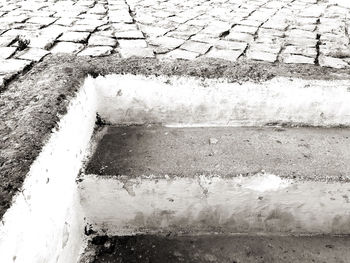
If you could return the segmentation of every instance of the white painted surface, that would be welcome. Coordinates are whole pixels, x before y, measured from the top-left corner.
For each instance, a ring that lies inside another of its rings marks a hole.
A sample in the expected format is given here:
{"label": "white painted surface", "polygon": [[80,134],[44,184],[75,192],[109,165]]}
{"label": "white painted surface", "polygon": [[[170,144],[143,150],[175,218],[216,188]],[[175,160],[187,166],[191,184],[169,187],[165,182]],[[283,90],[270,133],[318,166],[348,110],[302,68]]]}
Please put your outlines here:
{"label": "white painted surface", "polygon": [[54,131],[51,137],[31,167],[30,171],[23,185],[23,189],[15,198],[14,202],[3,218],[3,222],[0,228],[0,263],[6,263],[57,263],[71,263],[76,262],[82,245],[84,230],[83,220],[84,216],[79,202],[75,180],[81,166],[82,160],[93,130],[96,110],[96,95],[92,86],[85,85],[71,102],[66,115],[60,120],[58,131]]}
{"label": "white painted surface", "polygon": [[[5,215],[0,230],[0,262],[35,263],[75,263],[83,240],[83,212],[78,201],[75,181],[88,145],[94,124],[96,111],[108,121],[119,124],[128,123],[162,122],[169,125],[194,126],[257,125],[275,121],[304,123],[312,125],[350,125],[350,102],[349,81],[310,81],[278,78],[261,84],[248,83],[243,85],[227,83],[223,80],[200,80],[192,78],[150,78],[129,75],[101,77],[94,79],[88,78],[85,85],[71,104],[68,113],[60,121],[59,130],[55,131],[33,165],[26,179],[21,193],[17,195],[12,206]],[[202,228],[218,226],[232,232],[260,231],[350,233],[349,204],[344,196],[348,194],[348,185],[313,183],[305,185],[291,184],[272,175],[250,180],[239,178],[230,180],[219,178],[179,178],[172,180],[133,179],[126,180],[86,178],[80,185],[82,203],[90,221],[101,229],[107,228],[113,234],[124,232],[129,233],[144,229],[167,229],[173,227],[185,228],[189,226]]]}
{"label": "white painted surface", "polygon": [[138,232],[181,231],[189,231],[194,233],[217,231],[227,233],[250,233],[254,232],[271,233],[315,233],[350,234],[350,184],[315,182],[296,182],[291,180],[283,179],[271,174],[260,174],[250,177],[223,178],[219,177],[171,178],[139,178],[135,179],[87,176],[79,185],[82,203],[89,221],[93,224],[95,229],[105,231],[111,235],[130,234]]}
{"label": "white painted surface", "polygon": [[91,81],[100,90],[98,111],[103,118],[109,122],[116,124],[162,123],[171,126],[251,126],[277,122],[287,122],[319,126],[350,125],[350,81],[323,81],[281,78],[275,78],[269,81],[261,83],[245,83],[241,85],[237,83],[228,83],[224,80],[203,80],[185,77],[150,77],[127,75],[111,75],[104,77],[99,77]]}

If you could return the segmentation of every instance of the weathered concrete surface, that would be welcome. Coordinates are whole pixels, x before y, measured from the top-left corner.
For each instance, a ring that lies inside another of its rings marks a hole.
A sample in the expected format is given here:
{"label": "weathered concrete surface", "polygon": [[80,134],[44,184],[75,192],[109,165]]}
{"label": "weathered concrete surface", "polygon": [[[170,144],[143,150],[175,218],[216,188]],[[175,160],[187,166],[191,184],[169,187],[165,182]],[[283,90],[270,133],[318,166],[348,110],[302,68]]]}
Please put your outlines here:
{"label": "weathered concrete surface", "polygon": [[170,126],[201,126],[267,126],[273,124],[293,126],[336,127],[350,127],[350,94],[349,90],[350,80],[336,81],[305,80],[301,79],[280,77],[258,83],[251,82],[241,83],[235,83],[222,79],[209,80],[175,76],[167,77],[120,75],[111,74],[107,76],[101,76],[94,79],[89,78],[85,85],[96,88],[99,95],[99,100],[98,112],[101,118],[108,124],[124,125],[143,125],[151,123],[159,123]]}
{"label": "weathered concrete surface", "polygon": [[[147,75],[177,75],[210,78],[225,78],[229,81],[243,83],[249,80],[258,82],[273,78],[275,76],[290,76],[311,79],[349,79],[349,71],[315,67],[306,65],[270,65],[263,63],[235,63],[219,60],[207,60],[196,62],[179,61],[166,63],[153,59],[121,59],[116,55],[103,58],[74,57],[67,55],[54,56],[50,55],[41,62],[34,66],[32,70],[23,75],[18,76],[10,85],[0,88],[0,135],[1,139],[0,144],[0,176],[1,180],[0,189],[0,214],[2,215],[10,205],[13,195],[19,190],[32,162],[40,151],[51,131],[58,121],[57,114],[64,114],[70,98],[74,96],[74,92],[81,86],[88,73],[95,76],[100,74],[104,75],[112,73],[121,74],[129,73]],[[6,80],[12,78],[6,76]]]}
{"label": "weathered concrete surface", "polygon": [[95,152],[88,164],[85,173],[103,175],[125,175],[131,179],[143,175],[192,177],[196,175],[209,175],[232,176],[254,174],[262,170],[283,177],[313,180],[350,180],[350,130],[337,128],[332,129],[310,128],[236,128],[229,127],[213,128],[168,128],[150,125],[146,127],[139,126],[123,127],[108,127]]}
{"label": "weathered concrete surface", "polygon": [[344,262],[348,262],[350,255],[349,249],[350,243],[350,237],[316,236],[306,236],[296,237],[290,236],[286,237],[280,236],[227,236],[223,235],[201,236],[177,236],[170,233],[166,236],[159,236],[145,235],[114,237],[100,236],[94,238],[90,243],[83,258],[79,263],[91,263],[104,262],[108,263],[139,262],[147,262],[160,263],[167,262],[171,263],[180,262],[200,262],[233,263],[261,263],[265,262],[274,263],[286,263],[299,262],[303,263],[318,262],[337,263]]}
{"label": "weathered concrete surface", "polygon": [[169,232],[190,234],[207,233],[217,233],[230,234],[234,233],[299,234],[350,234],[350,204],[349,199],[350,183],[330,182],[298,181],[290,179],[284,179],[272,174],[260,173],[252,176],[223,177],[217,176],[175,177],[166,176],[162,177],[145,177],[129,178],[125,176],[85,176],[80,178],[78,184],[81,203],[84,209],[87,223],[99,234],[118,235],[128,235],[138,233],[165,233]]}
{"label": "weathered concrete surface", "polygon": [[231,82],[243,83],[247,81],[261,82],[277,76],[298,77],[308,79],[323,79],[328,80],[349,78],[349,71],[303,65],[270,64],[262,63],[234,63],[222,60],[176,61],[167,63],[154,59],[120,59],[117,54],[102,58],[74,57],[70,55],[48,55],[28,72],[13,79],[13,76],[5,75],[0,77],[6,86],[0,86],[0,181],[0,216],[4,213],[10,205],[13,196],[19,190],[31,164],[41,150],[51,132],[51,129],[55,127],[58,121],[57,115],[64,114],[70,99],[83,83],[85,77],[89,74],[94,76],[114,73],[119,74],[165,75],[186,76],[191,76],[203,78],[224,78]]}

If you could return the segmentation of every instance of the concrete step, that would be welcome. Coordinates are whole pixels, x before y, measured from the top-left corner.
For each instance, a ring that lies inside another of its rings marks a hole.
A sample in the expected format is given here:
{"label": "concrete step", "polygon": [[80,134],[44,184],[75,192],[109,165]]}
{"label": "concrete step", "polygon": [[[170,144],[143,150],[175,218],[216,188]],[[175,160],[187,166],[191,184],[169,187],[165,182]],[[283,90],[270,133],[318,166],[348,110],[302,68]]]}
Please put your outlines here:
{"label": "concrete step", "polygon": [[234,236],[224,235],[176,236],[170,234],[168,235],[147,235],[125,236],[112,236],[114,237],[101,236],[95,237],[90,243],[88,247],[88,252],[83,257],[81,263],[95,263],[99,262],[112,263],[153,262],[151,263],[204,262],[229,263],[257,263],[270,262],[268,263],[293,262],[307,263],[314,262],[325,262],[329,263],[342,262],[348,262],[350,257],[350,237],[318,236],[260,236],[238,235]]}
{"label": "concrete step", "polygon": [[245,233],[350,234],[350,187],[348,175],[350,170],[349,139],[350,129],[330,128],[232,127],[179,128],[149,125],[145,126],[106,126],[96,134],[97,142],[94,153],[87,164],[83,175],[79,181],[79,190],[83,206],[89,222],[100,233],[107,233],[111,235],[143,233],[162,233],[171,231],[177,233]]}
{"label": "concrete step", "polygon": [[218,175],[222,176],[253,175],[263,170],[267,173],[274,174],[286,178],[308,179],[314,181],[337,180],[350,180],[350,155],[345,153],[349,152],[350,140],[350,129],[332,128],[318,128],[246,127],[233,127],[177,128],[154,125],[146,126],[107,126],[100,132],[103,136],[87,166],[85,173],[104,176],[109,175],[121,175],[131,178],[142,176],[165,176],[192,177],[196,175]]}

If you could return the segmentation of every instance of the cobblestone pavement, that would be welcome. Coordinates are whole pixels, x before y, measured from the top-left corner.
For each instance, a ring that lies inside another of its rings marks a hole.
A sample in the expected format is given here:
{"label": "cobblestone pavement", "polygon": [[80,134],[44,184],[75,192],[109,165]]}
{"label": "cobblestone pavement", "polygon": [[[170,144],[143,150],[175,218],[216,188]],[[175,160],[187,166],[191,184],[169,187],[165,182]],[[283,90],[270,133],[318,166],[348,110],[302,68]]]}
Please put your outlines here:
{"label": "cobblestone pavement", "polygon": [[18,0],[0,0],[0,86],[3,81],[51,53],[67,53],[79,55],[104,56],[114,53],[118,53],[125,58],[133,56],[144,57],[156,57],[162,59],[194,59],[202,57],[219,58],[232,61],[248,59],[276,63],[292,63],[309,64],[337,68],[350,68],[350,48],[349,44],[350,20],[350,4],[343,0],[169,0],[32,0],[28,1]]}

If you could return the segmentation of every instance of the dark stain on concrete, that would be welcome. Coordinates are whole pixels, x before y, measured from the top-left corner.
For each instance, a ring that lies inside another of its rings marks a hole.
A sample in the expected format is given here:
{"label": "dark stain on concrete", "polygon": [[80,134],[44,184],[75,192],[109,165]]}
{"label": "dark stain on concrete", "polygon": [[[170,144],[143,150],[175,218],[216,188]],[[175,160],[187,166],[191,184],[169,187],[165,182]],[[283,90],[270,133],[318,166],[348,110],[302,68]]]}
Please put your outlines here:
{"label": "dark stain on concrete", "polygon": [[172,235],[144,235],[111,237],[103,236],[95,237],[90,243],[87,249],[87,253],[91,254],[91,257],[85,257],[84,263],[95,263],[99,262],[114,263],[144,263],[148,262],[157,263],[197,262],[230,263],[290,263],[298,262],[302,263],[319,262],[336,263],[347,262],[350,257],[350,237],[318,236],[261,236],[239,235],[232,236],[226,235],[208,235],[186,236],[180,236]]}

